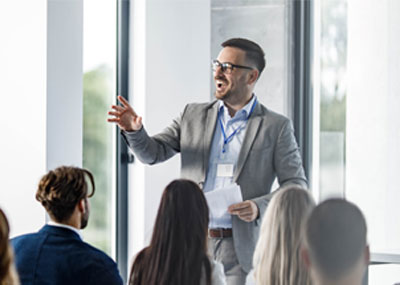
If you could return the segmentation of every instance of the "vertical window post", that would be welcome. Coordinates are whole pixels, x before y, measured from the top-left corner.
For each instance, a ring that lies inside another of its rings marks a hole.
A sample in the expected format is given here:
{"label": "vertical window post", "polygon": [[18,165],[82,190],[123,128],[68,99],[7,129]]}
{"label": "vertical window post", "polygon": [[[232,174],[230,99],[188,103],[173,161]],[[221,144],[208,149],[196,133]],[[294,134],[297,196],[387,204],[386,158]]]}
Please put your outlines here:
{"label": "vertical window post", "polygon": [[[116,137],[117,141],[117,145],[116,149],[117,153],[117,194],[116,233],[116,257],[121,275],[126,284],[128,277],[128,206],[128,150],[119,133],[118,127]],[[128,62],[129,56],[129,8],[130,4],[129,0],[117,0],[117,83],[116,90],[118,95],[120,95],[128,99],[129,75],[129,66]]]}
{"label": "vertical window post", "polygon": [[311,182],[312,142],[312,69],[312,42],[313,38],[312,27],[312,0],[293,0],[294,10],[293,20],[294,30],[294,57],[295,61],[294,84],[294,127],[297,140],[299,144],[306,176],[308,178],[310,187]]}

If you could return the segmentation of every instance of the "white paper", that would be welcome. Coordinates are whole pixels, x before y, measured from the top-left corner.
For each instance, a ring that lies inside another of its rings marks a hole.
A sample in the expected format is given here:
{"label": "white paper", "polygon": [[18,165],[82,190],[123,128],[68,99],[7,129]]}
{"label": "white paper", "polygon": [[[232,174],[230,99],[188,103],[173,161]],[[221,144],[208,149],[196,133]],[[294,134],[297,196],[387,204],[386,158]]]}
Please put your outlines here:
{"label": "white paper", "polygon": [[217,221],[218,227],[222,227],[224,223],[228,225],[231,223],[231,216],[227,211],[229,206],[233,204],[239,203],[243,201],[243,198],[241,193],[240,186],[236,184],[231,184],[230,186],[213,190],[205,193],[205,196],[209,207],[210,213],[210,220],[211,222],[210,227],[214,227],[213,222]]}

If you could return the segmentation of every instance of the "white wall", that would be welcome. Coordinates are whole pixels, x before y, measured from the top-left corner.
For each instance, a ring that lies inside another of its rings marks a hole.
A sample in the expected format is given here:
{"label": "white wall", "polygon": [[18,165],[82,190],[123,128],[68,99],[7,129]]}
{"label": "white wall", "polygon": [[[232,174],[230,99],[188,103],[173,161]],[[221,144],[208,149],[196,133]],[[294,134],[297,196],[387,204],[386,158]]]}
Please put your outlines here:
{"label": "white wall", "polygon": [[45,221],[44,211],[34,197],[39,179],[49,169],[61,164],[80,165],[82,156],[81,150],[82,138],[82,63],[81,59],[82,39],[82,0],[64,0],[40,1],[20,0],[18,1],[0,1],[0,36],[1,40],[0,51],[0,94],[2,111],[0,113],[0,188],[0,205],[6,212],[11,224],[11,235],[16,235],[37,230]]}
{"label": "white wall", "polygon": [[0,143],[0,205],[5,211],[9,218],[12,234],[18,234],[23,232],[37,229],[44,221],[44,213],[40,205],[34,199],[35,188],[39,178],[44,172],[46,168],[46,51],[47,0],[38,1],[22,0],[18,1],[0,1],[0,35],[1,39],[0,52],[0,96],[1,100],[0,125],[1,138]]}
{"label": "white wall", "polygon": [[[211,73],[210,58],[210,0],[151,0],[147,1],[135,0],[131,4],[131,52],[130,97],[135,109],[143,118],[144,125],[150,134],[155,134],[171,123],[173,118],[179,115],[186,103],[195,102],[208,102],[210,97],[210,77]],[[151,236],[154,219],[157,211],[162,191],[171,180],[180,176],[180,168],[179,155],[167,162],[156,166],[145,166],[137,160],[132,166],[130,172],[130,215],[130,248],[129,257],[133,257],[135,253],[145,245]]]}

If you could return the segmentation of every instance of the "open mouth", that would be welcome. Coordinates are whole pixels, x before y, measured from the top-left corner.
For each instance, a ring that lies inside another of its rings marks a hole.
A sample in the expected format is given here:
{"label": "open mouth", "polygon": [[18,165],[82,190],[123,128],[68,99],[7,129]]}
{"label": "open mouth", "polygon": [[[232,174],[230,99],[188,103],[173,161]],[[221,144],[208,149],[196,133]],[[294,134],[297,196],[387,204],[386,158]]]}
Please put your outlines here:
{"label": "open mouth", "polygon": [[217,91],[222,91],[226,88],[227,84],[225,81],[221,80],[216,80],[215,83],[216,83],[216,87]]}

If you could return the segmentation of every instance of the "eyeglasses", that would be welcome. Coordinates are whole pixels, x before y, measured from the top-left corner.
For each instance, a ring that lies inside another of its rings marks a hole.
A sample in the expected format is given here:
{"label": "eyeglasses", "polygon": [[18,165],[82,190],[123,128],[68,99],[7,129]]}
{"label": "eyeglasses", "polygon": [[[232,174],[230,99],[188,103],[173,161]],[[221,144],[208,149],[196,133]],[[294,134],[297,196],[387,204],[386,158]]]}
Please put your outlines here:
{"label": "eyeglasses", "polygon": [[226,74],[231,74],[233,69],[235,68],[239,68],[253,70],[253,68],[251,67],[239,65],[234,64],[227,62],[222,63],[217,60],[213,60],[212,63],[212,67],[214,72],[215,71],[220,67],[222,72]]}

